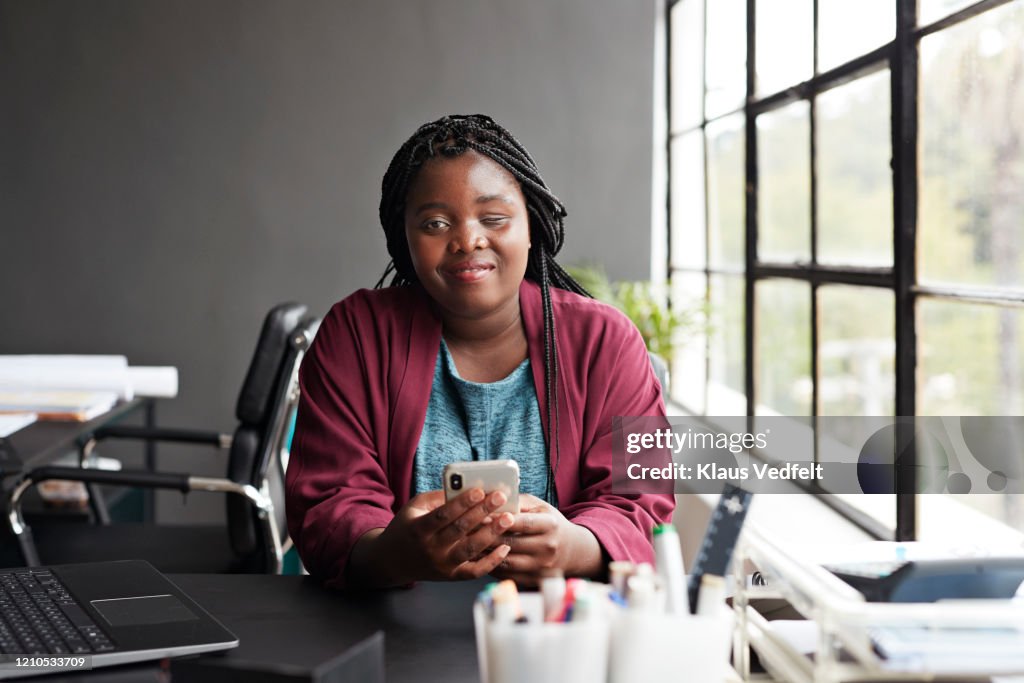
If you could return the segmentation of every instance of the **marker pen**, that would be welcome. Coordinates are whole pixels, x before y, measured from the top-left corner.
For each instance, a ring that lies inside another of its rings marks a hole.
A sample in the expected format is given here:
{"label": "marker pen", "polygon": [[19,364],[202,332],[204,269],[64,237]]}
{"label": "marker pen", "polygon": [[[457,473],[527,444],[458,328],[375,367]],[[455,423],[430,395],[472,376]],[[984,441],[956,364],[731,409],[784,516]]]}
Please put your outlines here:
{"label": "marker pen", "polygon": [[492,597],[494,609],[494,619],[496,623],[508,624],[515,623],[521,615],[518,592],[514,582],[510,580],[506,580],[499,583],[492,592]]}
{"label": "marker pen", "polygon": [[628,594],[628,606],[629,610],[647,612],[655,611],[655,589],[652,577],[637,575],[629,578],[627,582]]}
{"label": "marker pen", "polygon": [[540,582],[540,586],[543,602],[544,617],[545,621],[556,621],[563,604],[566,591],[566,582],[563,572],[558,569],[544,571]]}
{"label": "marker pen", "polygon": [[655,566],[666,593],[668,614],[681,615],[690,615],[690,608],[684,567],[678,535],[674,526],[669,524],[655,526],[653,534],[655,554]]}
{"label": "marker pen", "polygon": [[706,574],[702,576],[698,597],[696,614],[700,616],[718,616],[726,610],[726,590],[725,579],[720,576]]}
{"label": "marker pen", "polygon": [[635,571],[635,567],[633,563],[628,561],[614,561],[609,563],[609,570],[610,580],[612,588],[621,598],[626,599],[628,593],[627,582],[629,577],[633,575]]}

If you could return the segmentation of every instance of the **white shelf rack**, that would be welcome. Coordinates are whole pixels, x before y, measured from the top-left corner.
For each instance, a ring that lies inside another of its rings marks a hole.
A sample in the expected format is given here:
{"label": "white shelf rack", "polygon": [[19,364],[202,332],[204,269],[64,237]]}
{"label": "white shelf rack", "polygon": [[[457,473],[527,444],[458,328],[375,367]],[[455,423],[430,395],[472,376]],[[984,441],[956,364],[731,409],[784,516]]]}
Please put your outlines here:
{"label": "white shelf rack", "polygon": [[[733,561],[734,601],[737,628],[734,643],[734,666],[744,681],[750,681],[750,648],[756,651],[761,662],[776,680],[798,683],[841,683],[856,681],[984,681],[995,675],[1024,673],[1024,668],[1011,670],[982,670],[991,664],[975,661],[965,662],[961,670],[898,672],[886,667],[886,663],[874,650],[868,632],[871,627],[993,628],[1004,627],[1024,629],[1024,607],[1005,601],[980,600],[948,601],[937,603],[868,603],[859,592],[819,565],[792,557],[748,525],[743,532]],[[817,624],[817,651],[813,659],[797,651],[770,627],[770,623],[751,606],[751,601],[758,598],[782,598],[804,617]],[[745,569],[752,563],[765,578],[766,586],[746,586]]]}

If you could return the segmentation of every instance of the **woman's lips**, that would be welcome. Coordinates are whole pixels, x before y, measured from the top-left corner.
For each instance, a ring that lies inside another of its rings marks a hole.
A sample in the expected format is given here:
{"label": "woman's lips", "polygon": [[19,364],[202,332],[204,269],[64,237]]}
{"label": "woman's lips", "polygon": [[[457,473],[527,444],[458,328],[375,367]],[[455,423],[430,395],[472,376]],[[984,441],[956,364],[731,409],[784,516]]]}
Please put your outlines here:
{"label": "woman's lips", "polygon": [[472,261],[455,264],[447,267],[443,271],[447,277],[461,283],[471,283],[479,281],[485,278],[495,269],[495,264],[481,261]]}

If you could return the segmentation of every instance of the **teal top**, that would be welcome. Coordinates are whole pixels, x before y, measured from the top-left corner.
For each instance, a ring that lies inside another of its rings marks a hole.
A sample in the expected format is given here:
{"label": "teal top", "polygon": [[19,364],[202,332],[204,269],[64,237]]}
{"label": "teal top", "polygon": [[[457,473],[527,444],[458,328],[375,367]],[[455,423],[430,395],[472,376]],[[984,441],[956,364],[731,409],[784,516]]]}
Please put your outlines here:
{"label": "teal top", "polygon": [[[489,383],[471,382],[460,377],[443,337],[433,377],[431,392],[423,428],[415,455],[413,481],[413,494],[443,488],[442,473],[447,463],[460,461],[510,459],[518,461],[520,471],[520,491],[544,499],[547,488],[547,455],[539,407],[528,357],[504,379]],[[554,489],[552,485],[550,504],[556,505]]]}

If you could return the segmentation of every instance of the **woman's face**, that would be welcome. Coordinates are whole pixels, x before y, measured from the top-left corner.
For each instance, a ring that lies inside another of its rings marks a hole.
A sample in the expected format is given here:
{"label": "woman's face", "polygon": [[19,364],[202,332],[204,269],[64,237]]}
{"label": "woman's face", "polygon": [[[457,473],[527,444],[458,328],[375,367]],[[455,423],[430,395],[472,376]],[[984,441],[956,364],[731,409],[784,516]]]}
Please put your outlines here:
{"label": "woman's face", "polygon": [[433,157],[425,163],[412,183],[406,199],[405,226],[412,264],[421,283],[433,299],[448,313],[460,317],[481,318],[514,301],[525,274],[530,243],[528,214],[523,193],[516,179],[497,163],[471,149],[455,157]]}

